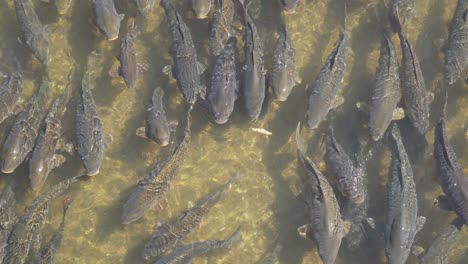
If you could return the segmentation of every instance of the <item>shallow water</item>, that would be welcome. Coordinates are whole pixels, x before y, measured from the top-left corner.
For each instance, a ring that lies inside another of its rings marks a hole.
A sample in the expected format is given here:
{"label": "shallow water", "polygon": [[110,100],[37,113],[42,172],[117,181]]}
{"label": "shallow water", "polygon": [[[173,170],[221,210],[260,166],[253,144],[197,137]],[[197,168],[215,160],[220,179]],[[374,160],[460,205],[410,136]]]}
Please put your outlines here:
{"label": "shallow water", "polygon": [[[164,11],[156,4],[152,14],[144,21],[138,20],[139,34],[135,41],[139,61],[150,64],[149,69],[140,75],[135,89],[127,89],[122,79],[111,79],[107,73],[116,62],[119,41],[108,41],[95,32],[91,19],[90,1],[77,1],[69,14],[59,18],[52,4],[33,0],[41,22],[50,25],[51,57],[48,73],[55,96],[64,91],[68,73],[72,67],[79,69],[73,85],[79,86],[88,54],[95,49],[101,54],[94,96],[105,132],[114,136],[99,174],[88,181],[80,183],[65,195],[75,199],[68,213],[64,242],[57,254],[57,263],[143,263],[141,256],[143,246],[157,224],[177,215],[239,171],[246,175],[236,182],[195,232],[185,242],[225,238],[241,224],[243,241],[229,251],[194,259],[194,263],[258,263],[277,243],[283,247],[279,254],[280,263],[320,263],[315,244],[298,236],[296,228],[306,222],[302,202],[297,195],[296,175],[303,172],[297,163],[294,131],[298,121],[303,121],[306,105],[306,84],[312,85],[322,65],[338,36],[343,19],[343,6],[340,0],[322,1],[302,1],[295,13],[286,18],[297,52],[297,70],[304,82],[295,88],[287,101],[280,103],[270,99],[268,111],[262,120],[249,122],[239,100],[230,122],[222,127],[211,122],[206,106],[198,104],[192,114],[193,134],[191,150],[178,179],[169,193],[167,208],[148,212],[141,220],[125,226],[119,223],[121,208],[138,181],[149,172],[153,163],[167,156],[172,151],[172,146],[162,148],[135,135],[135,130],[144,124],[144,112],[154,88],[160,85],[166,91],[165,100],[169,118],[184,121],[186,106],[174,83],[161,73],[163,66],[172,62],[169,53],[170,37]],[[443,97],[437,83],[442,77],[443,55],[433,42],[445,37],[456,5],[456,0],[417,0],[416,16],[407,27],[407,34],[419,57],[427,86],[437,96],[431,107],[431,129],[423,140],[414,136],[407,121],[402,121],[404,140],[413,165],[419,200],[419,214],[426,216],[428,220],[422,232],[416,238],[416,244],[428,246],[437,232],[456,215],[442,211],[433,205],[433,200],[442,192],[437,183],[433,157],[433,129],[443,103]],[[380,48],[382,6],[376,0],[365,6],[348,8],[347,29],[350,39],[350,50],[345,77],[341,90],[346,100],[344,105],[328,115],[328,119],[313,131],[303,128],[302,133],[309,146],[309,154],[327,174],[323,163],[324,147],[320,139],[330,123],[334,126],[337,139],[349,153],[358,153],[360,146],[368,142],[367,117],[355,109],[355,102],[369,99]],[[8,73],[6,58],[13,52],[22,63],[25,82],[24,103],[38,86],[43,72],[42,67],[26,48],[17,42],[19,31],[12,0],[0,1],[0,71]],[[447,125],[451,142],[463,166],[468,174],[468,145],[464,136],[468,121],[468,89],[462,81],[450,87]],[[370,207],[369,215],[382,224],[384,217],[384,196],[390,153],[386,151],[376,155],[369,165]],[[363,246],[359,252],[340,251],[336,263],[385,263],[385,257],[377,241],[370,241],[370,246]],[[278,13],[277,8],[268,6],[269,1],[264,1],[264,8],[256,24],[265,43],[267,62],[271,56],[275,38],[274,31]],[[208,20],[193,20],[187,9],[180,9],[192,32],[201,60],[208,64]],[[0,184],[4,185],[9,177],[22,177],[22,187],[16,188],[19,214],[37,195],[27,185],[27,168],[24,164],[11,175],[3,175]],[[43,190],[61,178],[77,175],[83,171],[79,157],[67,155],[67,163],[53,171]],[[456,246],[449,254],[449,263],[468,263],[468,233],[464,227]],[[61,221],[61,198],[52,203],[48,222],[44,228],[43,239],[48,240]],[[75,101],[73,99],[65,116],[65,139],[73,142]],[[11,126],[14,117],[0,125],[2,139]],[[271,137],[255,133],[248,127],[260,127],[272,132]],[[393,41],[399,53],[398,38],[394,35]],[[411,255],[407,263],[417,263]],[[117,7],[123,12],[125,4]],[[180,127],[176,140],[181,138]]]}

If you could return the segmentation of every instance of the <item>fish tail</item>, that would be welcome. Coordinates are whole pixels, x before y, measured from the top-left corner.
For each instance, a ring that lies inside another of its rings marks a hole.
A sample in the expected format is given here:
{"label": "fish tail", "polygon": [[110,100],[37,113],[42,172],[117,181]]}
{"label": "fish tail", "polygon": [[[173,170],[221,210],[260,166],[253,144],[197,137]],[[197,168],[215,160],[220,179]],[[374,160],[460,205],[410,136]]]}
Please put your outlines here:
{"label": "fish tail", "polygon": [[233,245],[235,243],[241,239],[242,239],[242,236],[240,232],[241,228],[241,226],[239,226],[229,237],[224,240],[222,247],[224,247],[231,248]]}
{"label": "fish tail", "polygon": [[299,122],[296,129],[296,142],[298,154],[301,159],[305,154],[307,149],[307,148],[302,139],[300,135],[300,122]]}
{"label": "fish tail", "polygon": [[[448,94],[448,90],[445,86],[444,91],[445,89],[445,94],[444,103],[441,115],[439,121],[439,122],[443,122],[443,120],[445,120],[447,113],[446,115],[447,110]],[[442,89],[442,85],[440,81],[438,82],[441,89]]]}
{"label": "fish tail", "polygon": [[153,92],[152,99],[152,103],[154,104],[162,98],[163,98],[164,94],[164,90],[160,87],[157,87]]}

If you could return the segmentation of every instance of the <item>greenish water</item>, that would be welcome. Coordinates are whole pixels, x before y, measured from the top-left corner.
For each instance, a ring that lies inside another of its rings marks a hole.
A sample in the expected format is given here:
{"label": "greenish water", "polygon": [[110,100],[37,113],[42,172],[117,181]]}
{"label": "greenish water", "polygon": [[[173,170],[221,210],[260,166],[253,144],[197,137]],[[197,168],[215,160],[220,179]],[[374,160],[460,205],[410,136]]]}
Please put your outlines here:
{"label": "greenish water", "polygon": [[[256,263],[278,243],[282,246],[279,256],[280,263],[320,263],[315,244],[298,236],[296,228],[306,222],[302,202],[297,195],[296,174],[304,171],[298,169],[294,132],[297,122],[303,120],[306,107],[305,84],[312,84],[338,36],[343,18],[342,0],[322,1],[302,1],[295,14],[287,15],[287,21],[297,52],[297,69],[304,82],[295,88],[287,102],[280,103],[270,99],[268,112],[263,119],[252,123],[246,120],[242,105],[238,104],[230,122],[223,126],[212,124],[206,107],[198,104],[193,113],[193,139],[190,153],[178,179],[169,193],[167,208],[149,212],[140,220],[125,226],[119,223],[121,208],[138,181],[150,171],[152,164],[168,155],[172,147],[161,147],[135,135],[135,130],[144,124],[144,112],[154,88],[161,85],[165,90],[168,116],[172,119],[184,120],[186,106],[174,83],[161,73],[162,66],[171,63],[169,48],[171,39],[163,10],[156,4],[152,14],[140,25],[136,45],[138,60],[150,64],[149,70],[139,76],[135,90],[128,90],[121,79],[111,79],[107,73],[115,63],[119,42],[106,40],[95,32],[91,19],[90,1],[77,1],[69,15],[58,17],[53,5],[33,0],[41,22],[50,25],[51,57],[48,73],[55,96],[64,91],[68,73],[72,67],[78,68],[78,77],[73,84],[79,85],[88,54],[95,49],[101,54],[96,87],[93,92],[105,133],[113,135],[114,141],[107,151],[99,175],[74,187],[65,195],[75,199],[68,213],[64,242],[57,254],[57,263],[143,263],[141,255],[144,242],[150,237],[155,225],[177,215],[239,171],[246,175],[232,186],[225,197],[212,210],[202,224],[185,242],[225,238],[241,224],[243,241],[229,251],[195,259],[194,263]],[[433,200],[442,192],[437,183],[433,156],[433,129],[443,103],[436,82],[442,79],[443,55],[433,43],[445,38],[457,0],[418,0],[416,8],[416,16],[407,27],[407,34],[419,57],[427,87],[437,95],[431,107],[431,130],[424,139],[407,136],[405,141],[414,169],[420,207],[419,214],[427,217],[427,224],[415,240],[418,245],[428,246],[440,229],[454,218],[455,214],[442,211],[433,205]],[[369,98],[379,54],[381,34],[379,20],[383,13],[382,6],[364,7],[348,8],[347,31],[350,37],[350,54],[342,89],[346,102],[315,130],[302,129],[302,133],[309,146],[309,154],[327,174],[323,162],[324,148],[321,139],[330,122],[335,128],[336,136],[348,152],[356,153],[359,145],[368,140],[365,115],[356,110],[355,103]],[[19,29],[12,0],[0,1],[0,55],[2,67],[9,52],[14,52],[22,62],[25,81],[24,103],[39,85],[42,69],[25,46],[18,44]],[[450,87],[447,127],[451,142],[467,174],[468,144],[464,137],[468,116],[468,88],[460,81]],[[384,217],[384,197],[390,154],[385,152],[376,156],[369,165],[370,215],[382,224]],[[269,62],[276,36],[272,34],[277,20],[277,10],[266,5],[256,23],[264,43]],[[341,250],[336,263],[385,263],[384,251],[377,246],[362,247],[358,253]],[[208,20],[193,20],[185,8],[183,15],[192,32],[201,60],[208,64]],[[1,177],[21,177],[23,186],[16,189],[19,214],[37,195],[27,185],[27,167],[23,165],[11,175]],[[62,178],[76,175],[83,171],[78,156],[67,156],[67,162],[53,172],[43,189]],[[468,263],[468,234],[465,227],[450,255],[449,263]],[[53,202],[43,234],[44,241],[49,239],[61,220],[61,201]],[[65,117],[65,139],[73,142],[75,101],[71,101]],[[260,127],[272,132],[271,137],[255,133],[248,127]],[[2,137],[7,133],[12,123],[13,117],[1,125]],[[399,52],[398,38],[394,36],[393,41]],[[407,263],[417,263],[411,255]],[[409,127],[408,121],[403,121],[402,127]],[[368,1],[374,5],[381,1]],[[378,245],[377,240],[369,243]],[[0,180],[3,186],[7,180]]]}

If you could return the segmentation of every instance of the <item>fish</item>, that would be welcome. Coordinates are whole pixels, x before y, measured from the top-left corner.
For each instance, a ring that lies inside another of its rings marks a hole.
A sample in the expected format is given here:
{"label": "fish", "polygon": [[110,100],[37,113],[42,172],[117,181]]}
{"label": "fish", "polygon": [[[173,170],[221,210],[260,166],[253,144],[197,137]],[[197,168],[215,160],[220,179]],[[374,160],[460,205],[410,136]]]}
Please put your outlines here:
{"label": "fish", "polygon": [[284,12],[291,14],[295,13],[296,9],[298,5],[301,0],[279,0],[279,1]]}
{"label": "fish", "polygon": [[73,4],[74,2],[74,0],[53,0],[54,3],[56,7],[57,11],[59,15],[65,15]]}
{"label": "fish", "polygon": [[45,222],[47,217],[48,207],[50,202],[65,192],[71,186],[80,180],[85,175],[80,175],[63,180],[52,186],[38,197],[34,201],[29,207],[27,207],[24,214],[14,226],[11,235],[9,236],[6,248],[6,253],[3,264],[24,264],[28,256],[31,245],[40,241],[40,231]]}
{"label": "fish", "polygon": [[386,218],[384,231],[385,253],[389,264],[404,264],[409,256],[414,240],[416,234],[421,230],[425,223],[426,219],[422,216],[418,216],[418,204],[416,190],[416,186],[413,177],[413,173],[410,162],[401,138],[400,131],[397,124],[393,123],[391,127],[391,135],[392,159],[389,171],[389,177],[387,187],[387,201]]}
{"label": "fish", "polygon": [[134,0],[135,3],[140,14],[144,16],[148,16],[151,12],[153,9],[153,5],[154,7],[155,0]]}
{"label": "fish", "polygon": [[49,82],[47,77],[43,77],[42,82],[38,90],[35,94],[29,101],[25,109],[18,114],[12,127],[3,145],[0,156],[1,164],[1,171],[4,173],[11,173],[25,160],[27,155],[32,151],[37,137],[38,137],[41,125],[47,110],[47,104],[49,92]]}
{"label": "fish", "polygon": [[278,32],[279,36],[275,46],[272,65],[271,79],[272,87],[275,96],[278,101],[286,101],[294,86],[300,82],[299,78],[296,75],[296,52],[286,25],[283,21],[280,25]]}
{"label": "fish", "polygon": [[210,51],[212,56],[218,56],[222,51],[226,45],[227,41],[231,38],[232,34],[232,25],[234,21],[235,11],[234,0],[215,0],[215,11],[212,20],[210,24]]}
{"label": "fish", "polygon": [[401,29],[398,31],[402,53],[402,63],[400,76],[403,100],[404,102],[406,114],[411,122],[418,132],[419,134],[424,135],[429,128],[429,104],[430,100],[429,93],[427,92],[419,61],[411,44],[406,37],[405,33]]}
{"label": "fish", "polygon": [[191,9],[195,15],[196,18],[199,19],[206,19],[211,8],[212,2],[212,0],[189,0],[189,2]]}
{"label": "fish", "polygon": [[465,73],[465,70],[468,64],[468,19],[467,15],[468,9],[468,0],[458,0],[458,2],[448,34],[448,41],[445,53],[444,74],[445,82],[450,85],[459,79],[461,75]]}
{"label": "fish", "polygon": [[265,83],[266,77],[266,73],[263,56],[264,56],[262,45],[257,29],[243,4],[242,5],[244,14],[245,26],[245,31],[244,29],[245,36],[244,51],[245,57],[244,64],[242,68],[241,83],[246,109],[251,119],[256,120],[260,116],[265,98],[265,93],[266,87]]}
{"label": "fish", "polygon": [[42,247],[42,248],[31,264],[45,264],[49,263],[50,264],[54,263],[55,255],[57,251],[61,245],[63,239],[65,228],[65,221],[66,215],[70,206],[71,200],[65,200],[63,206],[63,212],[62,221],[60,225],[48,243]]}
{"label": "fish", "polygon": [[394,32],[398,32],[398,27],[404,27],[408,22],[410,20],[415,16],[415,0],[384,0],[384,4],[389,8],[389,16],[390,24]]}
{"label": "fish", "polygon": [[163,102],[164,92],[161,87],[157,87],[153,92],[152,99],[150,106],[146,109],[146,123],[145,127],[142,127],[137,130],[137,134],[138,136],[150,139],[154,141],[161,146],[167,146],[170,141],[171,128],[166,115]]}
{"label": "fish", "polygon": [[323,121],[330,110],[338,105],[338,100],[337,96],[344,74],[348,49],[348,38],[346,32],[342,31],[337,42],[335,44],[334,48],[327,58],[325,64],[323,65],[317,78],[314,86],[310,92],[308,101],[307,120],[308,126],[312,129],[317,127]]}
{"label": "fish", "polygon": [[192,244],[183,245],[175,249],[174,251],[155,262],[155,264],[172,264],[181,263],[179,264],[188,263],[192,263],[193,258],[200,255],[206,254],[210,252],[215,250],[220,249],[232,248],[235,243],[242,239],[240,231],[240,227],[238,227],[234,233],[233,233],[227,238],[223,240],[210,240],[192,243]]}
{"label": "fish", "polygon": [[19,112],[19,108],[18,102],[22,93],[23,89],[23,82],[21,74],[18,72],[16,72],[4,78],[0,87],[0,124],[4,121],[9,117]]}
{"label": "fish", "polygon": [[223,124],[227,122],[234,109],[234,105],[238,95],[238,89],[236,71],[236,47],[237,39],[233,37],[229,39],[221,53],[217,59],[211,76],[211,85],[207,97],[214,119],[217,124]]}
{"label": "fish", "polygon": [[128,88],[134,88],[138,75],[138,68],[135,48],[134,47],[134,38],[136,37],[136,33],[133,21],[132,19],[129,19],[128,25],[129,24],[127,33],[124,38],[121,39],[120,48],[120,53],[118,57],[120,62],[119,73],[123,78]]}
{"label": "fish", "polygon": [[174,248],[179,242],[183,240],[198,227],[203,220],[210,211],[213,206],[217,204],[220,199],[224,196],[227,190],[234,180],[238,179],[241,175],[240,173],[236,173],[229,181],[198,201],[194,206],[184,211],[173,220],[166,224],[162,225],[152,237],[145,243],[142,256],[146,261],[152,257],[159,257],[168,250]]}
{"label": "fish", "polygon": [[65,162],[65,157],[59,154],[56,154],[56,150],[58,149],[63,131],[62,123],[62,119],[66,109],[66,105],[71,98],[71,80],[70,80],[64,95],[57,97],[50,108],[45,120],[45,127],[40,132],[33,149],[32,154],[29,160],[29,179],[31,188],[35,191],[39,191],[42,187],[51,171]]}
{"label": "fish", "polygon": [[76,145],[79,156],[83,163],[88,176],[93,176],[98,174],[103,160],[106,147],[103,134],[102,123],[97,111],[95,102],[92,96],[91,90],[95,87],[91,76],[93,56],[96,54],[92,53],[88,58],[88,64],[87,69],[83,77],[77,100],[76,117]]}
{"label": "fish", "polygon": [[27,45],[34,55],[46,68],[49,60],[49,35],[46,29],[41,23],[35,11],[34,6],[31,0],[14,0],[15,6],[16,16],[22,32],[21,40]]}
{"label": "fish", "polygon": [[463,221],[459,218],[457,218],[448,225],[444,227],[433,241],[425,254],[418,257],[420,264],[443,264],[448,263],[448,255],[451,250],[456,243],[459,234],[463,225]]}
{"label": "fish", "polygon": [[102,34],[109,40],[114,40],[118,38],[120,27],[121,22],[124,17],[124,14],[118,14],[115,8],[113,0],[92,0],[92,7],[96,25]]}
{"label": "fish", "polygon": [[15,181],[11,181],[4,189],[0,197],[0,262],[1,264],[6,253],[6,247],[9,235],[13,227],[16,223],[18,219],[15,209],[16,202],[15,195],[13,189],[16,185]]}
{"label": "fish", "polygon": [[401,99],[401,91],[398,60],[393,44],[387,33],[384,31],[381,45],[379,63],[375,75],[375,83],[369,105],[369,129],[372,140],[377,141],[381,139],[389,126],[393,118],[393,114],[397,106]]}
{"label": "fish", "polygon": [[296,140],[298,159],[307,171],[307,175],[301,175],[300,180],[302,184],[302,188],[301,195],[306,205],[306,210],[308,214],[309,222],[297,229],[300,236],[307,239],[313,240],[317,243],[318,251],[321,259],[324,264],[330,264],[334,263],[339,251],[342,239],[348,232],[350,225],[349,221],[343,221],[340,211],[340,207],[336,197],[331,186],[312,160],[306,156],[306,147],[300,135],[300,122],[296,129]]}
{"label": "fish", "polygon": [[330,127],[325,137],[326,143],[326,151],[325,158],[327,167],[335,177],[336,186],[342,195],[351,201],[356,204],[361,204],[367,199],[366,195],[367,193],[365,169],[361,166],[355,166],[353,162],[346,153],[334,136],[333,129],[334,128]]}
{"label": "fish", "polygon": [[137,220],[143,216],[148,211],[158,206],[162,206],[166,200],[166,196],[170,189],[171,185],[176,179],[181,170],[189,151],[191,141],[190,118],[190,109],[187,115],[187,125],[184,132],[184,136],[172,153],[168,158],[156,164],[152,169],[148,176],[139,182],[136,188],[125,203],[122,210],[121,219],[121,224],[128,224]]}
{"label": "fish", "polygon": [[449,141],[445,125],[447,102],[448,98],[448,94],[446,91],[444,107],[441,115],[435,128],[434,141],[434,155],[436,163],[437,174],[440,181],[440,184],[445,195],[440,197],[439,199],[444,198],[449,204],[452,210],[463,220],[466,225],[468,225],[468,178],[465,177],[463,168],[457,157],[455,152]]}
{"label": "fish", "polygon": [[200,80],[200,76],[204,70],[198,61],[197,56],[197,52],[193,42],[190,30],[183,20],[180,14],[173,5],[170,0],[161,0],[160,4],[161,4],[169,21],[170,32],[172,37],[172,42],[171,51],[175,67],[165,67],[164,72],[167,73],[173,73],[177,81],[178,86],[185,100],[191,105],[195,104],[202,86]]}

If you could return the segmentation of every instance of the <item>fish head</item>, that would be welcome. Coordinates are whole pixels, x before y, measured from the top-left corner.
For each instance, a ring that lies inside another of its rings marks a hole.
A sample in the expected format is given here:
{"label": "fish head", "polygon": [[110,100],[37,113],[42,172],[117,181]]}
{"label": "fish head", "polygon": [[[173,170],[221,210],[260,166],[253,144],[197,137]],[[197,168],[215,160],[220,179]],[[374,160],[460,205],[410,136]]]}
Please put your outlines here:
{"label": "fish head", "polygon": [[42,187],[44,183],[47,176],[47,172],[46,174],[47,169],[44,162],[44,159],[37,159],[31,158],[29,162],[29,174],[30,184],[31,188],[35,191],[39,191]]}
{"label": "fish head", "polygon": [[12,173],[22,162],[26,156],[30,152],[24,147],[27,145],[25,137],[20,136],[16,136],[10,140],[7,137],[7,141],[4,145],[2,152],[1,159],[1,171],[4,173]]}
{"label": "fish head", "polygon": [[288,76],[286,69],[284,69],[279,72],[273,72],[274,76],[273,77],[273,90],[278,101],[286,101],[292,90],[293,86],[288,81]]}
{"label": "fish head", "polygon": [[103,33],[107,38],[109,40],[113,40],[117,39],[119,35],[120,25],[121,22],[124,16],[123,14],[105,14],[102,21],[103,23],[102,28],[101,28]]}
{"label": "fish head", "polygon": [[366,199],[366,187],[364,181],[364,169],[355,169],[349,178],[339,180],[338,185],[343,195],[347,197],[351,202],[355,204],[359,204],[363,203]]}
{"label": "fish head", "polygon": [[295,10],[297,6],[300,1],[301,0],[280,0],[280,2],[284,11],[289,14],[295,13]]}
{"label": "fish head", "polygon": [[203,0],[191,0],[191,8],[195,15],[197,19],[206,19],[211,8],[211,2],[213,1]]}
{"label": "fish head", "polygon": [[70,7],[71,7],[73,0],[54,0],[57,11],[60,15],[62,15],[66,14]]}
{"label": "fish head", "polygon": [[167,126],[165,126],[161,128],[156,130],[156,134],[155,139],[156,143],[160,145],[161,146],[166,146],[169,144],[170,140],[170,128]]}
{"label": "fish head", "polygon": [[215,98],[213,98],[217,96],[210,94],[209,93],[208,100],[210,103],[211,107],[211,111],[213,116],[214,121],[218,124],[225,124],[228,120],[233,110],[233,105],[229,104],[229,99],[221,97]]}
{"label": "fish head", "polygon": [[35,54],[39,60],[42,64],[47,65],[49,61],[49,41],[48,36],[44,36],[46,37],[37,38],[36,43],[36,50],[35,48],[36,53]]}

